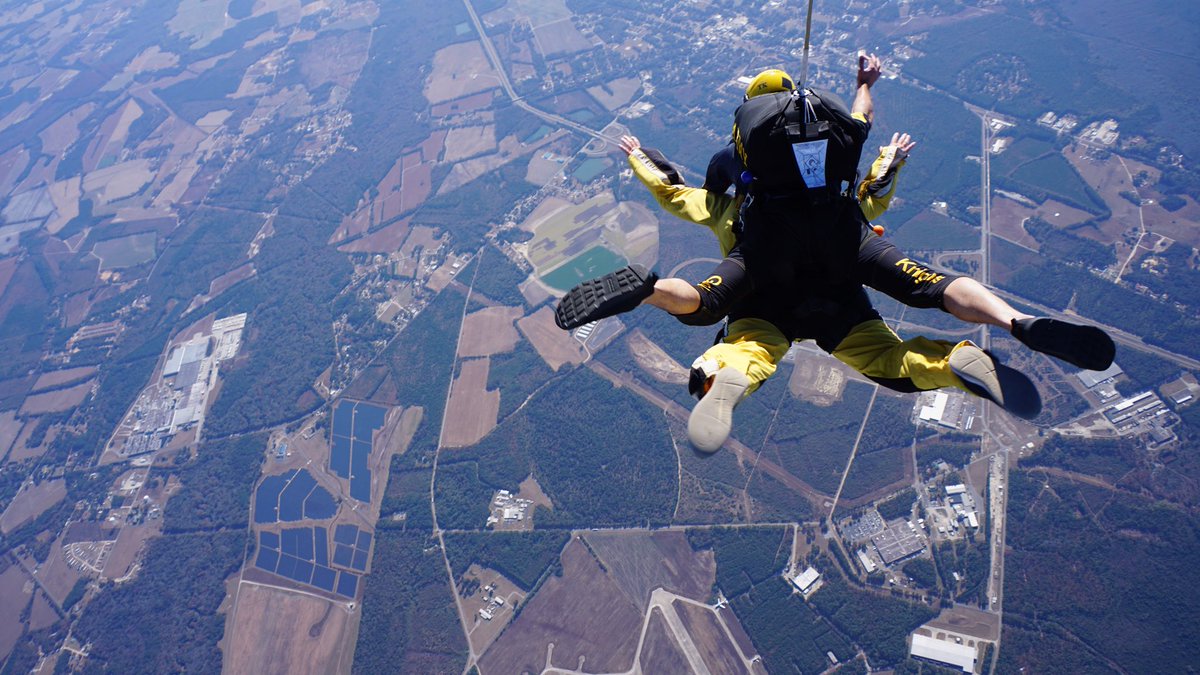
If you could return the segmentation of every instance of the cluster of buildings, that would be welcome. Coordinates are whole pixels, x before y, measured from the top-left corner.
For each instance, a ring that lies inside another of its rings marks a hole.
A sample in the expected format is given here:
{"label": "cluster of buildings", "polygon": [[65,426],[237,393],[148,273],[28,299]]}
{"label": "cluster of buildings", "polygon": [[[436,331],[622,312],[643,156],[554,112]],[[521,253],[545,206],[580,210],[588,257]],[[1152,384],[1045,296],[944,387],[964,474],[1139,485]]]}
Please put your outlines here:
{"label": "cluster of buildings", "polygon": [[486,605],[478,611],[479,616],[486,621],[490,621],[505,607],[506,603],[505,599],[495,595],[496,587],[494,583],[485,586],[481,589],[486,598]]}
{"label": "cluster of buildings", "polygon": [[939,426],[958,431],[971,431],[978,414],[978,403],[965,392],[957,390],[935,390],[920,393],[914,406],[915,423]]}
{"label": "cluster of buildings", "polygon": [[142,393],[118,430],[118,437],[124,436],[120,443],[115,437],[112,446],[121,458],[135,457],[158,451],[174,434],[189,427],[202,425],[210,394],[217,377],[219,363],[233,358],[239,349],[247,315],[243,313],[214,321],[210,331],[194,335],[186,341],[172,346],[163,366],[160,380]]}
{"label": "cluster of buildings", "polygon": [[528,511],[533,504],[531,500],[514,497],[509,490],[499,490],[491,502],[492,512],[487,521],[487,525],[496,527],[505,526],[520,526],[524,524],[528,515]]}
{"label": "cluster of buildings", "polygon": [[1079,120],[1075,116],[1068,114],[1058,115],[1052,111],[1048,111],[1038,118],[1037,123],[1042,126],[1051,129],[1061,135],[1070,133],[1079,125]]}

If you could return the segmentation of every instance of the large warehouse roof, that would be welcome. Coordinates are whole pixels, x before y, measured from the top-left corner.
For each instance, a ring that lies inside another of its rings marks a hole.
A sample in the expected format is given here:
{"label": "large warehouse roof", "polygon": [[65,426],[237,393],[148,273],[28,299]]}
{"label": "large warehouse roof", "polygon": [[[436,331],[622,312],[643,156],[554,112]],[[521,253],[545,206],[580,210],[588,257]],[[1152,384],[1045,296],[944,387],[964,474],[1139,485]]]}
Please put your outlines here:
{"label": "large warehouse roof", "polygon": [[912,641],[911,656],[920,657],[960,667],[964,672],[974,672],[975,661],[977,652],[976,648],[937,639],[919,634],[912,634]]}

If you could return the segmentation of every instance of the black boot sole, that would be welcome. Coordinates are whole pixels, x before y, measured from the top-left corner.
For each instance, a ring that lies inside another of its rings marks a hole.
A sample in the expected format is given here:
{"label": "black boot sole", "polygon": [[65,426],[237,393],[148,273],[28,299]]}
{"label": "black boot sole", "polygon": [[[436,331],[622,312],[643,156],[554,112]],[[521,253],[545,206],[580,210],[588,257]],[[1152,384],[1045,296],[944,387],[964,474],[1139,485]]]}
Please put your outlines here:
{"label": "black boot sole", "polygon": [[583,282],[570,290],[559,302],[555,311],[555,322],[561,329],[570,330],[594,321],[630,311],[652,294],[657,276],[640,265],[632,265],[598,278]]}
{"label": "black boot sole", "polygon": [[1034,383],[1024,374],[999,362],[990,353],[973,346],[957,348],[950,356],[950,369],[960,378],[972,393],[995,403],[1007,411],[1023,419],[1037,418],[1042,409],[1041,397]]}
{"label": "black boot sole", "polygon": [[1083,369],[1098,371],[1104,371],[1112,365],[1116,349],[1113,340],[1102,330],[1093,326],[1077,324],[1044,317],[1015,321],[1013,327],[1013,336],[1033,350],[1050,355]]}

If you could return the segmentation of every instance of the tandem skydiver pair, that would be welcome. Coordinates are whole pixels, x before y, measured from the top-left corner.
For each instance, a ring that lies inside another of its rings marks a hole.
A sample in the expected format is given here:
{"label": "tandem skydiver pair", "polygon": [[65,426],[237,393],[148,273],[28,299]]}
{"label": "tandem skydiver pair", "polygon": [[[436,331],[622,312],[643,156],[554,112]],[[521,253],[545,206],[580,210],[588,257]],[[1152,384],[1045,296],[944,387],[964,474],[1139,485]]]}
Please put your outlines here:
{"label": "tandem skydiver pair", "polygon": [[792,341],[807,339],[881,385],[906,393],[954,386],[990,400],[1023,419],[1040,414],[1041,398],[1031,380],[969,341],[954,343],[920,337],[902,340],[881,320],[862,288],[868,285],[913,308],[939,308],[964,321],[1002,326],[1030,348],[1087,369],[1102,370],[1111,365],[1116,346],[1099,328],[1020,313],[973,279],[936,270],[900,252],[868,223],[886,210],[895,191],[898,173],[914,144],[906,135],[894,134],[860,182],[856,168],[874,116],[870,90],[880,75],[878,58],[859,59],[856,96],[851,110],[828,91],[795,90],[786,72],[766,70],[752,81],[735,116],[733,140],[712,158],[703,188],[687,187],[665,157],[628,136],[621,141],[631,167],[665,210],[683,219],[706,226],[716,235],[725,259],[703,281],[693,284],[681,279],[663,279],[635,265],[578,285],[565,295],[555,311],[559,327],[569,329],[646,304],[664,309],[688,325],[710,325],[729,317],[723,337],[692,364],[689,390],[700,399],[689,419],[689,438],[699,451],[717,451],[731,432],[733,408],[772,374]]}

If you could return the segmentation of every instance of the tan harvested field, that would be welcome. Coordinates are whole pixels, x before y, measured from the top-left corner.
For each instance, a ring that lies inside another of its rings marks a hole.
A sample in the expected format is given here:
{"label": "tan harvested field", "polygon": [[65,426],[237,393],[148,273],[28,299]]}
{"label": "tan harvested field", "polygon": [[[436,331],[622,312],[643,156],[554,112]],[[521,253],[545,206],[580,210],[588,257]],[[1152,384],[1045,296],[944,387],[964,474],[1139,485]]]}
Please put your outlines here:
{"label": "tan harvested field", "polygon": [[574,538],[562,553],[563,576],[550,576],[536,595],[527,602],[521,613],[479,661],[481,671],[501,673],[540,672],[546,664],[547,645],[554,644],[551,666],[576,670],[584,658],[583,670],[590,672],[617,672],[629,669],[633,663],[642,621],[642,612],[632,604],[609,575],[605,573],[580,541]]}
{"label": "tan harvested field", "polygon": [[[1142,207],[1143,215],[1147,229],[1157,234],[1163,235],[1194,248],[1200,247],[1200,206],[1192,196],[1182,196],[1186,203],[1185,207],[1173,212],[1168,211],[1159,205],[1162,196],[1157,193],[1152,193],[1156,203]],[[1142,189],[1141,193],[1145,195],[1147,191]]]}
{"label": "tan harvested field", "polygon": [[553,310],[549,306],[544,306],[533,314],[525,317],[517,322],[518,327],[548,365],[555,371],[566,364],[576,365],[583,362],[586,355],[582,346],[567,332],[557,327],[555,323]]}
{"label": "tan harvested field", "polygon": [[668,628],[659,607],[652,608],[639,661],[643,673],[691,673],[691,667],[686,657]]}
{"label": "tan harvested field", "polygon": [[487,58],[480,43],[476,41],[455,44],[438,50],[434,56],[432,73],[424,88],[424,95],[431,104],[442,103],[499,87],[499,79]]}
{"label": "tan harvested field", "polygon": [[384,177],[377,187],[377,196],[368,211],[369,215],[365,227],[358,231],[351,231],[350,235],[359,234],[367,231],[371,225],[386,222],[395,218],[402,212],[402,179],[404,168],[404,160],[398,160]]}
{"label": "tan harvested field", "polygon": [[570,18],[566,18],[534,27],[534,36],[540,52],[547,57],[556,55],[565,54],[586,50],[593,46],[590,40],[577,30]]}
{"label": "tan harvested field", "polygon": [[320,33],[313,44],[313,48],[303,52],[305,56],[300,64],[300,71],[304,75],[307,86],[311,91],[329,82],[346,89],[352,87],[367,58],[370,42],[364,39],[355,31],[336,32],[330,31]]}
{"label": "tan harvested field", "polygon": [[[47,560],[36,569],[35,575],[42,586],[49,594],[53,601],[60,606],[74,585],[83,576],[68,565],[63,554],[63,538],[59,537],[51,546]],[[26,559],[24,563],[32,569],[32,560]]]}
{"label": "tan harvested field", "polygon": [[453,381],[446,413],[446,420],[443,430],[442,445],[446,447],[466,447],[475,444],[496,426],[500,399],[500,390],[487,391],[487,383],[489,363],[487,358],[464,360],[460,376]]}
{"label": "tan harvested field", "polygon": [[709,670],[714,673],[749,673],[735,647],[722,627],[716,614],[710,609],[675,600],[672,604],[680,619]]}
{"label": "tan harvested field", "polygon": [[335,602],[249,583],[241,583],[227,626],[222,648],[225,659],[225,671],[233,673],[323,673],[344,672],[355,645],[345,638],[354,618],[345,608]]}
{"label": "tan harvested field", "polygon": [[439,236],[437,229],[427,226],[421,225],[413,228],[410,234],[405,241],[400,251],[402,257],[411,257],[416,248],[420,247],[426,250],[434,249],[441,245],[445,239],[445,235]]}
{"label": "tan harvested field", "polygon": [[79,405],[92,389],[92,382],[84,382],[74,387],[28,396],[22,405],[20,411],[24,415],[35,415],[67,411]]}
{"label": "tan harvested field", "polygon": [[789,388],[793,396],[820,406],[830,406],[841,399],[847,382],[848,367],[829,356],[806,349],[798,349],[795,354],[794,368],[789,383]]}
{"label": "tan harvested field", "polygon": [[643,85],[639,77],[627,77],[613,80],[604,85],[587,88],[587,92],[609,111],[613,111],[630,102],[637,93],[641,91]]}
{"label": "tan harvested field", "polygon": [[535,153],[529,160],[525,178],[527,182],[537,186],[543,186],[561,172],[566,161],[566,157],[555,154],[551,151]]}
{"label": "tan harvested field", "polygon": [[113,548],[109,552],[103,570],[103,576],[109,579],[120,579],[128,574],[146,542],[156,537],[161,533],[162,519],[158,519],[135,526],[125,526],[120,530]]}
{"label": "tan harvested field", "polygon": [[1035,250],[1039,250],[1039,244],[1023,227],[1024,220],[1034,215],[1035,209],[1008,198],[997,196],[992,200],[990,226],[992,234],[1022,246]]}
{"label": "tan harvested field", "polygon": [[661,588],[681,596],[703,601],[707,599],[715,581],[716,567],[712,550],[694,552],[688,542],[685,533],[678,531],[653,532],[629,531],[625,532],[590,532],[583,536],[632,604],[640,608],[646,606],[654,589]]}
{"label": "tan harvested field", "polygon": [[58,616],[45,594],[41,592],[37,592],[33,601],[29,621],[29,627],[30,631],[35,631],[44,629],[52,625],[58,620]]}
{"label": "tan harvested field", "polygon": [[497,306],[482,309],[468,315],[464,318],[458,352],[459,358],[467,358],[485,356],[512,351],[520,337],[513,323],[523,314],[522,308]]}
{"label": "tan harvested field", "polygon": [[346,252],[378,253],[391,253],[399,249],[410,230],[411,218],[407,217],[337,248],[339,251]]}
{"label": "tan harvested field", "polygon": [[50,427],[41,443],[31,447],[27,443],[36,427],[36,424],[25,424],[16,440],[12,445],[8,458],[9,463],[40,457],[54,440],[62,428],[61,424],[57,424]]}
{"label": "tan harvested field", "polygon": [[453,162],[493,151],[497,148],[494,125],[487,126],[461,127],[450,129],[445,140],[445,153],[442,161]]}
{"label": "tan harvested field", "polygon": [[[477,579],[480,587],[469,597],[462,598],[463,611],[467,617],[469,639],[472,647],[477,653],[483,653],[513,619],[515,610],[524,600],[526,595],[518,586],[498,572],[472,563],[463,577]],[[488,621],[478,613],[490,605],[492,597],[504,599],[504,604],[492,610],[493,617]],[[484,586],[495,585],[492,593],[484,592]]]}
{"label": "tan harvested field", "polygon": [[494,170],[511,161],[513,157],[504,153],[495,153],[456,163],[438,189],[437,195],[442,195],[469,183],[489,172]]}
{"label": "tan harvested field", "polygon": [[551,196],[542,201],[529,215],[520,225],[521,229],[527,232],[534,233],[541,224],[549,220],[558,213],[575,205],[565,199],[555,196]]}
{"label": "tan harvested field", "polygon": [[431,135],[419,145],[422,159],[427,162],[439,162],[447,134],[447,130],[438,130],[431,133]]}
{"label": "tan harvested field", "polygon": [[16,495],[0,517],[0,532],[8,534],[27,522],[31,521],[66,497],[66,490],[65,481],[59,480],[44,481],[34,486],[26,484]]}
{"label": "tan harvested field", "polygon": [[422,163],[403,170],[400,203],[400,213],[417,207],[427,199],[432,191],[432,163]]}
{"label": "tan harvested field", "polygon": [[741,624],[736,615],[732,610],[727,607],[717,611],[721,620],[729,630],[735,642],[744,654],[748,656],[757,653],[752,641]]}
{"label": "tan harvested field", "polygon": [[0,194],[10,194],[13,190],[17,180],[22,174],[29,162],[29,154],[23,145],[0,155]]}
{"label": "tan harvested field", "polygon": [[28,576],[19,565],[12,565],[0,575],[0,606],[7,609],[0,613],[0,660],[5,659],[23,633],[24,627],[20,619],[21,613],[28,602],[31,591],[26,589],[30,580]]}
{"label": "tan harvested field", "polygon": [[97,369],[93,366],[85,366],[83,367],[71,368],[42,374],[38,379],[34,385],[32,391],[36,392],[47,388],[58,387],[79,380],[89,377],[95,373]]}
{"label": "tan harvested field", "polygon": [[253,263],[246,263],[234,269],[219,276],[210,283],[208,294],[211,297],[215,297],[242,281],[252,278],[258,273]]}
{"label": "tan harvested field", "polygon": [[78,138],[78,125],[90,115],[95,108],[95,103],[87,103],[59,117],[39,134],[42,144],[41,148],[42,152],[48,155],[59,155],[70,147]]}
{"label": "tan harvested field", "polygon": [[154,173],[149,170],[149,159],[135,159],[94,171],[85,175],[83,181],[83,191],[101,204],[107,204],[133,195],[154,178]]}
{"label": "tan harvested field", "polygon": [[177,64],[179,59],[177,55],[171,52],[163,51],[156,45],[146,49],[131,60],[127,67],[129,71],[134,73],[151,72],[172,67]]}
{"label": "tan harvested field", "polygon": [[102,123],[93,140],[82,158],[83,170],[85,174],[93,173],[106,157],[115,159],[124,144],[130,125],[144,113],[134,98],[130,98],[118,110],[114,112]]}
{"label": "tan harvested field", "polygon": [[985,640],[995,640],[999,638],[1000,617],[996,614],[963,605],[959,605],[946,609],[936,618],[924,625],[933,630],[949,630]]}
{"label": "tan harvested field", "polygon": [[55,209],[54,215],[46,222],[46,228],[49,233],[56,234],[72,220],[78,216],[80,199],[81,195],[81,176],[76,176],[56,182],[47,187],[47,192],[50,197]]}
{"label": "tan harvested field", "polygon": [[677,385],[686,385],[689,378],[689,370],[674,360],[640,331],[638,328],[630,333],[626,340],[629,350],[633,355],[638,366],[657,381]]}
{"label": "tan harvested field", "polygon": [[532,275],[519,285],[518,289],[529,306],[536,306],[544,301],[553,297],[552,293]]}
{"label": "tan harvested field", "polygon": [[[445,117],[489,107],[494,97],[493,92],[483,92],[438,105],[432,106],[430,114],[434,117]],[[426,154],[425,159],[432,161],[436,158]]]}
{"label": "tan harvested field", "polygon": [[[1099,224],[1101,230],[1086,228],[1078,230],[1076,234],[1090,238],[1104,244],[1108,244],[1118,240],[1126,230],[1138,231],[1139,208],[1121,197],[1119,192],[1133,189],[1130,177],[1118,156],[1110,154],[1106,159],[1100,160],[1086,156],[1083,147],[1069,146],[1063,151],[1065,157],[1079,173],[1088,186],[1095,190],[1112,212],[1111,217]],[[1121,257],[1123,247],[1118,244],[1118,257]]]}

